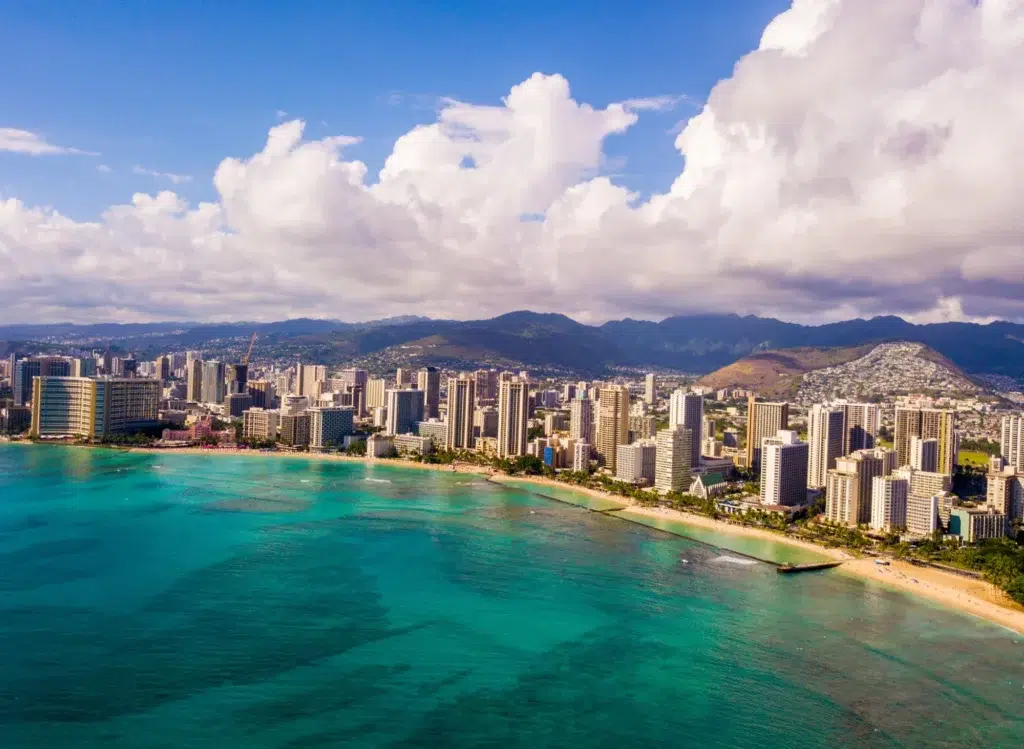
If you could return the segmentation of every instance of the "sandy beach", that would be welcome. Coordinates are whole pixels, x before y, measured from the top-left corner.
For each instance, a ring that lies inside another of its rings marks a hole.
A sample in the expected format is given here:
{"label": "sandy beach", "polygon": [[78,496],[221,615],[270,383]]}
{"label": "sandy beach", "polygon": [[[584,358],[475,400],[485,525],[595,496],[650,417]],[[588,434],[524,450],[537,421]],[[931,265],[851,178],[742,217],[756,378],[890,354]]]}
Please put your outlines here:
{"label": "sandy beach", "polygon": [[[438,464],[422,463],[409,460],[389,458],[377,459],[333,453],[295,452],[282,451],[264,452],[259,450],[230,448],[207,448],[193,447],[171,448],[127,447],[122,451],[143,454],[182,454],[245,457],[280,458],[338,462],[347,462],[450,473],[460,473],[490,476],[494,469],[469,463]],[[91,449],[101,449],[90,446],[82,446]]]}
{"label": "sandy beach", "polygon": [[837,571],[841,574],[846,574],[880,583],[927,598],[942,605],[962,611],[1001,625],[1024,635],[1024,607],[1017,604],[991,583],[900,561],[891,561],[888,566],[876,564],[873,558],[862,558],[845,562]]}

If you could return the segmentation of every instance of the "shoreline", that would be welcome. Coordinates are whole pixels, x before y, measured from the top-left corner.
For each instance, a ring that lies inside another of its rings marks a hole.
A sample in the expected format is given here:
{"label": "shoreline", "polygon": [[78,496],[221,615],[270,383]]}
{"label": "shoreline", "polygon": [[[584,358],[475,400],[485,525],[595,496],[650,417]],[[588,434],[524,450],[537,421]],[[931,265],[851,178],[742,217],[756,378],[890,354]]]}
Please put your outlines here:
{"label": "shoreline", "polygon": [[[489,480],[503,484],[539,484],[619,503],[623,509],[635,515],[666,520],[731,535],[772,542],[816,553],[841,563],[835,572],[924,598],[948,608],[986,620],[1024,635],[1024,607],[1015,603],[993,584],[986,581],[973,579],[931,568],[919,567],[903,561],[891,560],[889,565],[877,565],[874,557],[857,557],[842,549],[826,547],[766,529],[740,525],[700,515],[667,508],[641,506],[629,499],[591,488],[574,486],[543,477],[523,477],[496,475]],[[637,522],[618,510],[603,511],[631,522]],[[680,533],[674,533],[681,537],[688,537]]]}
{"label": "shoreline", "polygon": [[[420,463],[402,459],[374,459],[330,453],[284,452],[265,452],[250,449],[185,447],[181,448],[125,447],[106,448],[92,445],[66,445],[61,446],[155,455],[177,454],[246,457],[268,457],[379,465],[397,468],[477,475],[493,483],[511,487],[524,484],[540,485],[586,496],[619,505],[598,512],[611,514],[629,522],[645,525],[628,514],[669,521],[727,535],[769,542],[815,553],[841,563],[836,572],[861,580],[879,584],[898,591],[915,595],[959,612],[975,616],[1024,635],[1024,607],[1015,603],[993,584],[930,568],[919,567],[906,562],[891,560],[889,565],[877,565],[873,557],[857,557],[842,549],[826,547],[771,530],[738,524],[669,508],[641,506],[633,500],[596,489],[566,483],[540,476],[511,476],[499,473],[491,468],[470,463],[436,464]],[[684,533],[661,529],[677,537],[690,538]],[[33,443],[7,442],[7,444],[29,444]],[[561,501],[556,498],[546,497],[552,501]]]}

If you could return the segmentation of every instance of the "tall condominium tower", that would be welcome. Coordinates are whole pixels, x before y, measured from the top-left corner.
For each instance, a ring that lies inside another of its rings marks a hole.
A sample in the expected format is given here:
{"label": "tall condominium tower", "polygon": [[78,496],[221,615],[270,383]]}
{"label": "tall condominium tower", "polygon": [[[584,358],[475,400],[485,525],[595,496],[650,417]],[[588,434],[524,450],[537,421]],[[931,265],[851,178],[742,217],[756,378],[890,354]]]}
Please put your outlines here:
{"label": "tall condominium tower", "polygon": [[875,446],[880,420],[880,408],[877,404],[862,403],[858,404],[846,404],[842,406],[845,416],[845,426],[846,434],[843,449],[844,455],[863,449],[870,449]]}
{"label": "tall condominium tower", "polygon": [[[440,403],[440,373],[435,367],[425,367],[417,372],[417,389],[424,392],[425,414],[427,418],[438,418]],[[449,411],[451,407],[451,396],[449,392]]]}
{"label": "tall condominium tower", "polygon": [[890,532],[906,529],[907,517],[907,503],[909,488],[909,481],[905,478],[889,475],[887,476],[876,476],[872,478],[872,500],[870,524],[872,529],[881,531]]}
{"label": "tall condominium tower", "polygon": [[1024,473],[1024,414],[1015,414],[1003,417],[1001,422],[1000,451],[1002,457],[1006,464],[1013,467],[1019,472]]}
{"label": "tall condominium tower", "polygon": [[659,491],[686,491],[689,487],[693,464],[692,453],[692,433],[681,425],[659,431],[655,437],[656,451],[655,476],[654,485]]}
{"label": "tall condominium tower", "polygon": [[645,378],[645,383],[644,400],[647,404],[652,405],[656,402],[656,381],[654,373],[648,373]]}
{"label": "tall condominium tower", "polygon": [[385,391],[386,393],[386,381],[384,378],[368,379],[365,394],[366,406],[369,410],[385,406],[386,400]]}
{"label": "tall condominium tower", "polygon": [[598,406],[596,449],[598,462],[614,472],[616,465],[617,446],[629,443],[629,389],[624,385],[614,385],[601,388]]}
{"label": "tall condominium tower", "polygon": [[586,398],[586,389],[584,388],[576,398],[570,402],[570,439],[589,443],[593,443],[594,437],[594,402]]}
{"label": "tall condominium tower", "polygon": [[915,435],[910,438],[910,456],[909,465],[916,470],[928,472],[937,472],[939,449],[938,439],[924,439]]}
{"label": "tall condominium tower", "polygon": [[764,438],[760,458],[762,462],[760,484],[760,499],[762,504],[790,506],[806,504],[807,485],[808,445],[798,439],[796,433],[788,430],[779,430],[774,436]]}
{"label": "tall condominium tower", "polygon": [[895,428],[894,443],[900,466],[911,465],[911,438],[915,436],[925,439],[936,439],[938,452],[936,472],[950,475],[954,472],[958,455],[959,437],[954,428],[955,412],[949,410],[897,408],[895,412]]}
{"label": "tall condominium tower", "polygon": [[392,389],[386,391],[386,408],[387,412],[386,427],[386,433],[392,435],[406,434],[414,431],[416,423],[423,420],[424,412],[424,392],[417,389]]}
{"label": "tall condominium tower", "polygon": [[784,402],[760,402],[752,396],[748,399],[746,459],[748,468],[755,471],[760,469],[761,448],[763,440],[770,437],[774,438],[779,431],[788,430],[789,418],[789,404]]}
{"label": "tall condominium tower", "polygon": [[863,450],[837,460],[836,467],[828,472],[826,488],[826,517],[833,522],[853,526],[870,523],[872,515],[872,506],[873,478],[884,475],[885,463],[883,459],[875,455],[874,451]]}
{"label": "tall condominium tower", "polygon": [[223,403],[226,394],[225,379],[225,368],[223,362],[215,361],[204,361],[203,366],[203,373],[201,390],[204,403]]}
{"label": "tall condominium tower", "polygon": [[669,428],[680,427],[687,429],[691,435],[691,453],[692,467],[699,466],[702,449],[702,444],[704,423],[704,402],[703,395],[684,391],[680,389],[673,392],[670,398],[669,419]]}
{"label": "tall condominium tower", "polygon": [[33,382],[35,377],[69,377],[71,373],[71,360],[54,357],[31,357],[14,361],[12,381],[14,404],[20,406],[28,406],[32,404],[33,394]]}
{"label": "tall condominium tower", "polygon": [[809,449],[808,486],[814,488],[822,488],[826,486],[827,472],[835,467],[836,460],[844,455],[844,445],[848,433],[845,424],[845,410],[841,407],[833,407],[817,404],[811,407],[808,419],[808,439]]}
{"label": "tall condominium tower", "polygon": [[498,457],[509,457],[525,455],[527,443],[528,401],[529,396],[528,383],[514,380],[501,383],[498,400]]}
{"label": "tall condominium tower", "polygon": [[[462,375],[448,380],[448,405],[446,438],[445,443],[448,450],[462,449],[471,449],[475,446],[474,431],[475,387],[475,379],[471,376]],[[420,373],[421,379],[427,370],[422,370]]]}
{"label": "tall condominium tower", "polygon": [[186,363],[186,395],[187,401],[194,403],[202,402],[203,361],[198,358],[191,358]]}

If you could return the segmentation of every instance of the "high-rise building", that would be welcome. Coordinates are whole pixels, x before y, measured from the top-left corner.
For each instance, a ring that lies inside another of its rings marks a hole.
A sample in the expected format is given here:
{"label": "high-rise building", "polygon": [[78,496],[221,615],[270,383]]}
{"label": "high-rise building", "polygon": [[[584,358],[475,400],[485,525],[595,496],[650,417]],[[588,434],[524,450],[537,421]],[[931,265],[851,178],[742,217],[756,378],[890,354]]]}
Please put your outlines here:
{"label": "high-rise building", "polygon": [[490,370],[480,369],[474,373],[476,388],[476,395],[478,403],[490,403],[494,401],[498,398],[498,374],[497,370]]}
{"label": "high-rise building", "polygon": [[552,411],[544,415],[544,435],[549,437],[553,435],[557,432],[564,432],[566,429],[566,417],[563,411]]}
{"label": "high-rise building", "polygon": [[309,445],[310,431],[310,415],[307,410],[297,414],[281,414],[279,421],[279,440],[282,444],[296,447]]}
{"label": "high-rise building", "polygon": [[575,441],[573,446],[572,470],[575,472],[588,472],[589,468],[591,449],[591,445],[585,441]]}
{"label": "high-rise building", "polygon": [[656,402],[656,381],[654,373],[648,373],[645,378],[644,400],[647,404],[652,405]]}
{"label": "high-rise building", "polygon": [[894,444],[900,466],[911,465],[911,438],[915,436],[925,439],[937,439],[937,472],[952,475],[956,467],[959,445],[959,436],[954,427],[955,412],[951,410],[899,408],[895,410],[895,427]]}
{"label": "high-rise building", "polygon": [[618,480],[640,485],[651,485],[655,480],[657,447],[653,440],[640,440],[631,444],[620,444],[616,446],[615,476]]}
{"label": "high-rise building", "polygon": [[653,439],[656,433],[656,420],[654,416],[648,415],[634,414],[629,416],[629,430],[633,441],[641,439]]}
{"label": "high-rise building", "polygon": [[[396,388],[401,389],[416,384],[417,380],[416,374],[417,373],[408,368],[401,368],[401,367],[396,370],[396,376],[395,380],[396,384]],[[424,388],[418,388],[422,390]]]}
{"label": "high-rise building", "polygon": [[709,439],[714,439],[716,435],[716,424],[713,418],[705,416],[702,422],[702,444]]}
{"label": "high-rise building", "polygon": [[1000,435],[1000,450],[1001,456],[1007,465],[1011,466],[1020,472],[1024,473],[1024,414],[1014,414],[1002,417]]}
{"label": "high-rise building", "polygon": [[374,409],[385,406],[386,402],[386,380],[383,378],[376,378],[367,380],[366,399],[366,405],[368,409]]}
{"label": "high-rise building", "polygon": [[904,478],[889,475],[885,476],[876,476],[872,478],[871,520],[870,525],[872,529],[887,532],[893,532],[905,530],[907,521],[907,502],[909,490],[909,481]]}
{"label": "high-rise building", "polygon": [[808,486],[812,488],[822,488],[826,486],[828,471],[835,468],[836,460],[846,454],[844,448],[847,436],[845,421],[846,412],[843,407],[830,407],[817,403],[811,408],[808,418],[808,437],[809,451]]}
{"label": "high-rise building", "polygon": [[422,421],[424,417],[424,392],[417,389],[388,389],[386,393],[386,420],[385,433],[392,435],[411,433],[415,430],[416,423]]}
{"label": "high-rise building", "polygon": [[131,433],[157,424],[161,387],[158,380],[139,378],[84,378],[41,376],[34,379],[31,434],[37,437],[73,436],[99,439],[110,435]]}
{"label": "high-rise building", "polygon": [[277,436],[280,413],[275,410],[268,410],[261,407],[253,407],[243,413],[243,429],[242,433],[243,439],[260,440],[275,440]]}
{"label": "high-rise building", "polygon": [[[448,396],[447,427],[445,445],[448,450],[464,449],[468,450],[474,448],[473,418],[475,407],[475,377],[464,375],[448,379]],[[425,375],[429,376],[428,370],[420,370],[421,381],[426,379]],[[429,399],[430,389],[420,388]]]}
{"label": "high-rise building", "polygon": [[682,427],[691,432],[691,446],[692,466],[695,467],[699,465],[702,447],[704,420],[704,395],[679,389],[673,392],[670,398],[669,419],[669,428]]}
{"label": "high-rise building", "polygon": [[864,403],[856,404],[843,404],[845,428],[845,436],[843,450],[844,455],[863,449],[870,449],[875,446],[880,420],[880,407],[876,404]]}
{"label": "high-rise building", "polygon": [[924,439],[914,434],[910,439],[910,458],[909,465],[916,470],[928,472],[937,472],[939,452],[939,444],[937,439]]}
{"label": "high-rise building", "polygon": [[71,372],[70,376],[75,377],[93,377],[97,376],[97,364],[95,359],[90,357],[75,358],[71,362]]}
{"label": "high-rise building", "polygon": [[766,505],[797,506],[806,504],[807,486],[808,445],[799,440],[796,433],[788,430],[778,430],[775,436],[763,438],[760,457],[763,462],[760,480],[760,502]]}
{"label": "high-rise building", "polygon": [[247,393],[248,375],[248,364],[226,364],[226,394],[240,394]]}
{"label": "high-rise building", "polygon": [[501,382],[498,399],[498,457],[522,456],[526,454],[529,392],[528,383],[519,380]]}
{"label": "high-rise building", "polygon": [[225,379],[225,368],[223,363],[218,361],[203,361],[202,391],[203,402],[217,404],[222,403],[226,394]]}
{"label": "high-rise building", "polygon": [[614,385],[601,388],[598,409],[596,447],[598,462],[612,471],[616,471],[617,449],[618,445],[628,444],[629,428],[629,404],[630,396],[628,388],[624,385]]}
{"label": "high-rise building", "polygon": [[252,406],[267,409],[272,408],[274,404],[275,394],[274,384],[268,380],[249,380],[247,389],[252,401]]}
{"label": "high-rise building", "polygon": [[154,361],[154,377],[164,383],[166,383],[170,378],[171,373],[170,358],[165,355],[157,357]]}
{"label": "high-rise building", "polygon": [[368,379],[368,371],[356,368],[349,368],[341,371],[340,378],[345,386],[360,386],[365,390]]}
{"label": "high-rise building", "polygon": [[570,383],[568,383],[563,386],[562,395],[562,403],[565,404],[571,403],[575,399],[577,391],[577,385]]}
{"label": "high-rise building", "polygon": [[322,392],[327,379],[327,367],[322,365],[308,365],[296,364],[295,394],[306,397],[314,402]]}
{"label": "high-rise building", "polygon": [[747,467],[756,472],[760,467],[762,441],[767,438],[774,438],[779,432],[788,430],[789,418],[789,404],[784,402],[761,402],[751,396],[748,401],[747,424]]}
{"label": "high-rise building", "polygon": [[685,491],[689,488],[693,463],[692,452],[692,435],[688,429],[677,425],[677,427],[660,430],[655,439],[657,448],[654,486],[661,491]]}
{"label": "high-rise building", "polygon": [[71,360],[55,357],[30,357],[15,361],[12,385],[14,404],[20,406],[30,405],[33,401],[34,377],[71,377]]}
{"label": "high-rise building", "polygon": [[481,438],[497,438],[499,421],[498,412],[497,408],[490,406],[479,408],[475,410],[474,417],[474,432],[476,437]]}
{"label": "high-rise building", "polygon": [[[440,373],[435,367],[425,367],[417,372],[417,388],[425,393],[425,414],[428,419],[438,418],[440,411]],[[452,396],[449,393],[449,409]]]}
{"label": "high-rise building", "polygon": [[309,420],[309,445],[311,450],[322,450],[334,447],[341,447],[344,437],[354,433],[354,410],[349,407],[316,407],[308,410]]}
{"label": "high-rise building", "polygon": [[873,479],[877,476],[883,476],[884,462],[881,458],[876,457],[872,450],[862,450],[836,460],[836,467],[827,473],[826,482],[826,517],[832,522],[853,526],[871,523],[872,515],[873,493]]}
{"label": "high-rise building", "polygon": [[232,418],[241,418],[243,413],[252,406],[252,399],[248,392],[243,393],[230,393],[226,394],[223,402],[224,406],[224,414]]}
{"label": "high-rise building", "polygon": [[586,388],[570,403],[570,439],[586,442],[589,446],[594,440],[594,403],[586,398]]}
{"label": "high-rise building", "polygon": [[186,361],[186,398],[188,402],[194,403],[198,403],[202,402],[203,367],[204,363],[201,359],[194,358]]}
{"label": "high-rise building", "polygon": [[1014,470],[1013,466],[999,466],[999,470],[990,470],[987,477],[986,505],[1014,520],[1024,519],[1024,474]]}

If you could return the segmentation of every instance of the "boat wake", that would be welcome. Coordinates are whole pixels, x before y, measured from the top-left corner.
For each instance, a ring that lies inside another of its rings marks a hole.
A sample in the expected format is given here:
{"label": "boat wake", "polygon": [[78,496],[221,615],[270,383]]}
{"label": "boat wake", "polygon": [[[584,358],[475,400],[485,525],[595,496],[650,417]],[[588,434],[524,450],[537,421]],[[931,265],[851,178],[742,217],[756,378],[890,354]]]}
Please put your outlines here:
{"label": "boat wake", "polygon": [[363,478],[364,482],[386,484],[391,484],[393,481],[386,479],[379,479],[366,477],[368,478]]}
{"label": "boat wake", "polygon": [[722,555],[711,560],[712,562],[717,563],[731,564],[743,566],[752,566],[758,564],[755,560],[740,558],[727,555]]}

